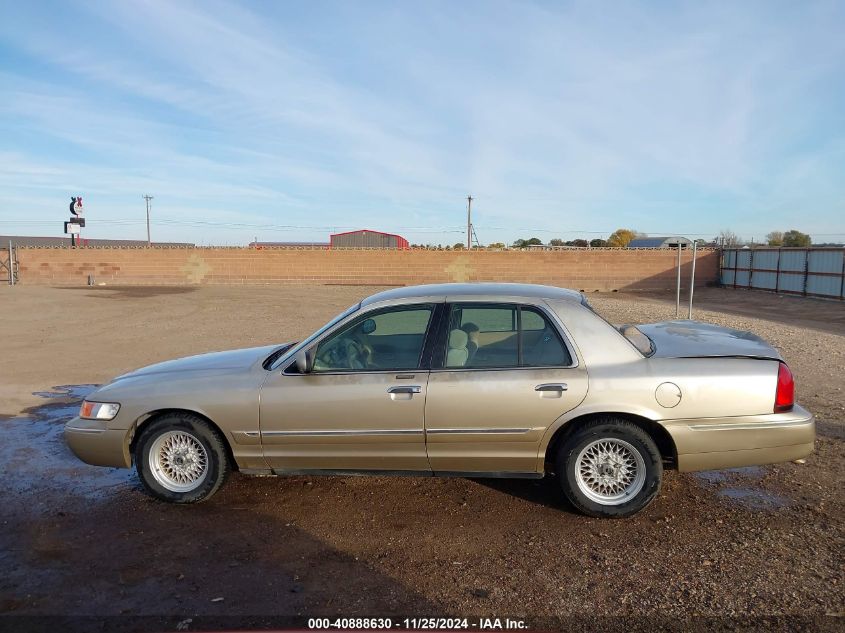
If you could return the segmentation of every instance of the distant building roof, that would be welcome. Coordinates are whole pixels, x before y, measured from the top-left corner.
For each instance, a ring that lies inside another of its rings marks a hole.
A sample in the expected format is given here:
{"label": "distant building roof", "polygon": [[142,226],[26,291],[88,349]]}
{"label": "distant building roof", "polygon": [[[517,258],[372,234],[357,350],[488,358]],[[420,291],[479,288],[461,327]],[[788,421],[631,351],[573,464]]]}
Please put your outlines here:
{"label": "distant building roof", "polygon": [[[8,247],[10,240],[14,246],[23,247],[32,246],[37,247],[70,247],[71,243],[70,237],[15,236],[8,236],[0,235],[0,247]],[[140,247],[147,246],[146,240],[120,240],[88,238],[82,237],[82,246],[96,246],[101,247],[105,246],[120,247]],[[152,242],[152,246],[191,247],[195,247],[194,243]]]}
{"label": "distant building roof", "polygon": [[249,243],[248,247],[252,248],[283,247],[328,247],[330,242],[293,241],[264,242],[262,241],[256,242],[254,241]]}
{"label": "distant building roof", "polygon": [[692,242],[687,238],[679,236],[663,236],[659,237],[649,237],[635,238],[628,244],[628,248],[662,248],[677,247],[678,244],[681,244],[682,248],[689,246]]}

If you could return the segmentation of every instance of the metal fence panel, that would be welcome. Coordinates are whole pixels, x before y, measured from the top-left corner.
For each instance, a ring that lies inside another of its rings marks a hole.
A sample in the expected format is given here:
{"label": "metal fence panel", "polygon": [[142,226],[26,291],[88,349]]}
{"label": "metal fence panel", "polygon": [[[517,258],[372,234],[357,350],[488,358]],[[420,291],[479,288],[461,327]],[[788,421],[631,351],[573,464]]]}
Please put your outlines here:
{"label": "metal fence panel", "polygon": [[754,276],[756,280],[757,275],[756,271],[759,269],[764,269],[773,271],[777,270],[779,258],[779,250],[755,250],[753,260],[755,274]]}
{"label": "metal fence panel", "polygon": [[805,263],[807,255],[805,250],[785,250],[781,252],[781,262],[780,267],[781,271],[803,272],[805,267]]}
{"label": "metal fence panel", "polygon": [[809,274],[807,280],[807,293],[815,295],[833,297],[839,297],[841,290],[841,277],[830,275],[825,275]]}
{"label": "metal fence panel", "polygon": [[803,294],[804,290],[804,273],[786,272],[781,271],[778,281],[777,291],[792,293]]}
{"label": "metal fence panel", "polygon": [[823,251],[810,251],[808,259],[808,271],[816,273],[820,272],[825,273],[834,273],[842,271],[843,257],[844,251],[834,251],[827,250]]}
{"label": "metal fence panel", "polygon": [[760,248],[724,249],[721,258],[720,281],[725,286],[748,288],[820,297],[845,299],[845,248]]}
{"label": "metal fence panel", "polygon": [[777,273],[773,272],[761,272],[756,270],[753,273],[753,281],[752,288],[756,288],[770,290],[775,290],[777,282]]}

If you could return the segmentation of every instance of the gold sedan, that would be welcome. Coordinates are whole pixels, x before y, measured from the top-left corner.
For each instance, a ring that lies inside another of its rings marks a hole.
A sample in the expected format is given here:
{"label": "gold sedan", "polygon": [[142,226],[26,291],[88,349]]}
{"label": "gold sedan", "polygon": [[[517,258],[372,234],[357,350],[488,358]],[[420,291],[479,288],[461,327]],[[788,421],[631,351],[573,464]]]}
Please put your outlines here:
{"label": "gold sedan", "polygon": [[755,335],[691,321],[673,321],[635,327],[614,327],[594,312],[580,292],[551,287],[519,284],[447,284],[402,288],[376,294],[353,306],[300,343],[214,353],[157,364],[121,376],[89,395],[78,416],[66,425],[65,436],[74,453],[89,464],[130,468],[134,463],[144,487],[157,498],[178,503],[199,502],[213,495],[233,468],[251,474],[404,474],[436,476],[540,478],[554,472],[567,499],[584,514],[606,517],[627,516],[642,509],[659,493],[664,468],[688,471],[754,465],[797,459],[812,453],[815,434],[813,415],[794,403],[792,374],[776,350]]}

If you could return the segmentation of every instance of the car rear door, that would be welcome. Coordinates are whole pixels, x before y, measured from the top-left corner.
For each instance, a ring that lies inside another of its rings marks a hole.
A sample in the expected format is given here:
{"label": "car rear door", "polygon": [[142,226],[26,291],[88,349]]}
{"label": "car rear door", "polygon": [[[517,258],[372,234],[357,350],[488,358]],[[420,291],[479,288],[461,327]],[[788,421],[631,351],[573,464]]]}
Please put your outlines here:
{"label": "car rear door", "polygon": [[425,410],[426,443],[429,461],[434,473],[536,474],[539,444],[547,428],[559,417],[579,404],[587,393],[587,375],[549,307],[537,304],[456,302],[448,304],[448,312],[434,352]]}

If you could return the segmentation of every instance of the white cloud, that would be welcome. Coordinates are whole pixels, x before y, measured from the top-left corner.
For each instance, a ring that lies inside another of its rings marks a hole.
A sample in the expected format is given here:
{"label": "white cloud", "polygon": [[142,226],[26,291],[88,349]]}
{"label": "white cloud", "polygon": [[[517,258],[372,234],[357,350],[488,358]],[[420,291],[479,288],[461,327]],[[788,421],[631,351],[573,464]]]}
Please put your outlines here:
{"label": "white cloud", "polygon": [[[226,2],[148,2],[80,5],[87,31],[70,46],[55,47],[68,25],[33,8],[0,26],[0,37],[47,67],[6,68],[2,76],[7,96],[0,104],[0,129],[27,130],[36,148],[17,138],[10,162],[32,173],[8,170],[0,176],[3,186],[41,195],[77,186],[111,201],[110,208],[131,207],[142,190],[172,201],[181,214],[214,212],[305,225],[365,224],[377,228],[460,225],[466,193],[477,197],[478,227],[486,240],[509,239],[526,225],[551,230],[611,230],[620,224],[665,231],[757,227],[796,204],[821,210],[814,224],[822,228],[841,224],[841,181],[843,121],[832,117],[825,101],[845,105],[841,87],[845,74],[842,6],[835,3],[773,7],[768,4],[685,4],[657,9],[651,4],[567,4],[455,3],[412,6],[323,4],[312,11],[288,5],[242,5]],[[45,152],[49,144],[78,149],[78,156]]]}

